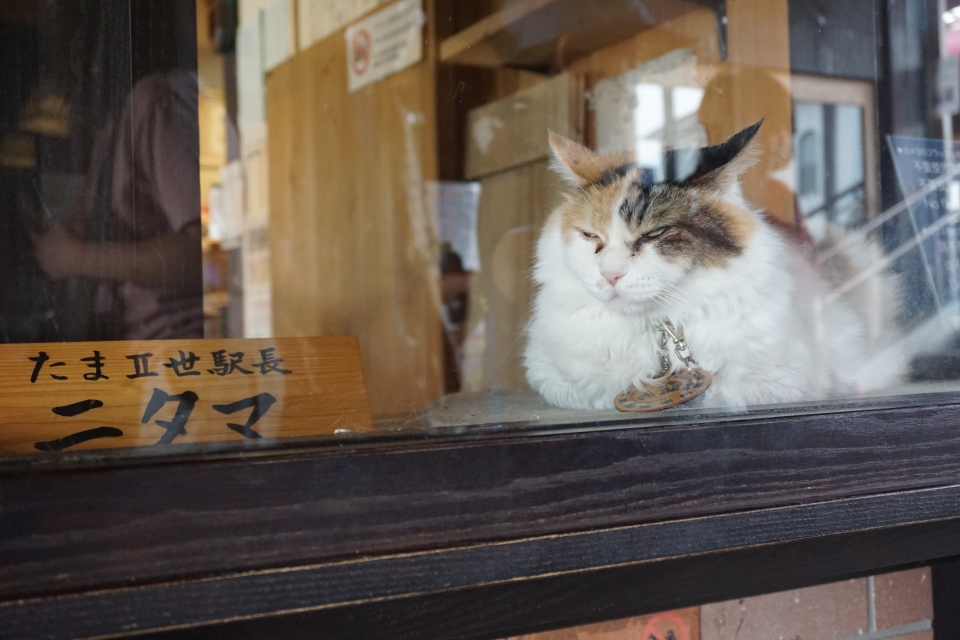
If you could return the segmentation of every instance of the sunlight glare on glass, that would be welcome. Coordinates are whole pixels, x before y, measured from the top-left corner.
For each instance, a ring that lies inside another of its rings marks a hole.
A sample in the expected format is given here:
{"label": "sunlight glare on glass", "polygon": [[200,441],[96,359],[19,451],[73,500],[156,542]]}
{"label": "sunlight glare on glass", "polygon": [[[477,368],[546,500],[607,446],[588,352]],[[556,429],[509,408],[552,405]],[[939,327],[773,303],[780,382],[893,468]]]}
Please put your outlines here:
{"label": "sunlight glare on glass", "polygon": [[679,121],[698,112],[704,93],[703,89],[698,87],[678,86],[672,89],[673,93],[673,117],[675,121]]}
{"label": "sunlight glare on glass", "polygon": [[636,160],[639,166],[654,170],[656,180],[663,180],[663,145],[662,141],[663,131],[666,121],[664,90],[661,85],[642,83],[635,86],[636,105],[634,109],[634,127],[636,150]]}

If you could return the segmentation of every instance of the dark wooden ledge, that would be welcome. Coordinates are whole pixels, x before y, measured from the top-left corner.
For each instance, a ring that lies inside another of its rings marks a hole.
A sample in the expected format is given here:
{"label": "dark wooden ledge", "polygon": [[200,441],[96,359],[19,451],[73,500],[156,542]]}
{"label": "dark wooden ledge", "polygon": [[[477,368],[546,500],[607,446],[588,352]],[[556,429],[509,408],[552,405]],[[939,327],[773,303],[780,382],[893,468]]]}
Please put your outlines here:
{"label": "dark wooden ledge", "polygon": [[8,465],[0,477],[0,635],[14,637],[90,637],[197,627],[229,620],[222,637],[297,637],[294,625],[337,630],[323,637],[493,637],[840,579],[960,554],[960,404],[954,396],[924,399],[915,406],[847,409],[842,412],[759,417],[715,423],[632,428],[621,425],[581,425],[580,432],[436,440],[331,449],[313,448],[272,456],[210,460],[188,458],[92,468],[33,469]]}

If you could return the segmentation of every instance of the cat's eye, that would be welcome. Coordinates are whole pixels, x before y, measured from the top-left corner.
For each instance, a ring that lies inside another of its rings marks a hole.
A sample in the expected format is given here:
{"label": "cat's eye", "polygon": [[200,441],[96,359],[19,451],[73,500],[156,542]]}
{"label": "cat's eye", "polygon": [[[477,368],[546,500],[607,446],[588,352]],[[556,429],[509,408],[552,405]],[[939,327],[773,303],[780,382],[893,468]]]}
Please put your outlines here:
{"label": "cat's eye", "polygon": [[658,237],[664,233],[669,227],[662,227],[657,229],[656,229],[645,234],[643,237],[649,239]]}
{"label": "cat's eye", "polygon": [[585,231],[581,230],[581,234],[586,238],[589,239],[594,240],[598,239],[598,235]]}

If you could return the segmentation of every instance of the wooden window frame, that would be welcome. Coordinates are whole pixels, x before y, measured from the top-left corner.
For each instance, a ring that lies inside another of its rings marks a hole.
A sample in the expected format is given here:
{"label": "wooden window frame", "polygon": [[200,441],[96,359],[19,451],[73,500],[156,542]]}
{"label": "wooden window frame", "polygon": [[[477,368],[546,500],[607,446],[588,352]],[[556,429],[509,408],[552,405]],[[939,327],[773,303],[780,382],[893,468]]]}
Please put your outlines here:
{"label": "wooden window frame", "polygon": [[878,128],[876,112],[876,90],[872,82],[856,79],[823,77],[800,73],[791,73],[789,77],[792,99],[796,102],[807,102],[828,105],[852,105],[861,108],[864,152],[864,182],[865,200],[870,217],[874,217],[880,212],[878,142]]}
{"label": "wooden window frame", "polygon": [[643,423],[590,423],[571,426],[487,425],[453,434],[443,429],[387,433],[363,440],[185,447],[175,456],[134,452],[13,458],[0,461],[0,627],[8,637],[99,637],[152,632],[158,637],[299,637],[305,629],[331,629],[336,637],[494,638],[823,583],[960,556],[960,394],[938,394],[827,406],[803,405],[725,416],[664,416]]}

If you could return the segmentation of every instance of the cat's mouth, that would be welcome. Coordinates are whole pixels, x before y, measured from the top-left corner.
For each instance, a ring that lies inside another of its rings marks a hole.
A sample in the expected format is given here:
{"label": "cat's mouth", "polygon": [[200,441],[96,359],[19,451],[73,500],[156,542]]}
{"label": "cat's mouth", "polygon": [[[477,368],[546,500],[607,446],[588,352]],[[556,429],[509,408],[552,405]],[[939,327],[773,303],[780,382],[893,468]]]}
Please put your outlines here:
{"label": "cat's mouth", "polygon": [[647,312],[656,307],[658,290],[647,287],[637,287],[635,283],[618,282],[612,285],[608,283],[606,279],[601,278],[590,287],[592,295],[612,309],[620,313],[633,314]]}
{"label": "cat's mouth", "polygon": [[613,291],[609,298],[606,300],[606,304],[616,311],[623,313],[637,313],[648,309],[651,304],[649,300],[639,300],[626,296],[619,292]]}
{"label": "cat's mouth", "polygon": [[622,313],[633,314],[650,312],[655,309],[659,304],[656,293],[651,293],[647,295],[639,294],[619,289],[616,287],[609,287],[602,292],[602,301],[613,310]]}

